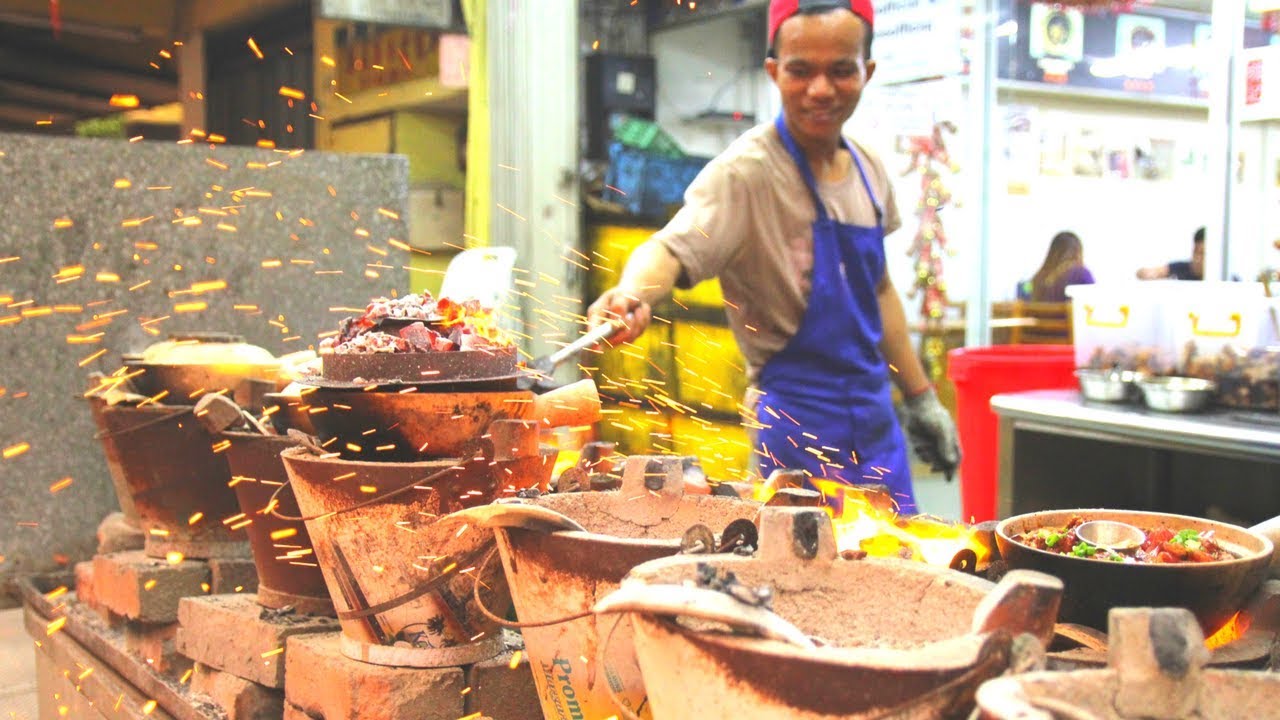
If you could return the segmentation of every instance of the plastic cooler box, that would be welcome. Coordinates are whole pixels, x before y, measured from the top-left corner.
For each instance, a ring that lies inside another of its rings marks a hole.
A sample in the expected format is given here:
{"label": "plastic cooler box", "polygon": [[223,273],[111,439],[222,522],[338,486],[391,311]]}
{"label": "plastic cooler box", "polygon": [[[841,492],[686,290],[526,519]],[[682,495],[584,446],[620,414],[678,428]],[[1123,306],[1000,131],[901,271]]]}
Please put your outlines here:
{"label": "plastic cooler box", "polygon": [[610,166],[606,174],[603,199],[623,205],[633,215],[658,218],[665,217],[669,208],[682,202],[684,192],[704,166],[709,162],[709,158],[697,157],[669,158],[649,152],[633,149],[616,142],[610,145],[609,154]]}
{"label": "plastic cooler box", "polygon": [[1149,375],[1167,375],[1175,372],[1178,354],[1172,336],[1171,306],[1176,305],[1180,292],[1186,292],[1188,283],[1173,281],[1134,282],[1068,286],[1065,291],[1072,303],[1072,321],[1076,368],[1114,368],[1139,371]]}
{"label": "plastic cooler box", "polygon": [[997,394],[1039,389],[1073,388],[1075,361],[1073,349],[1065,345],[1009,345],[956,349],[949,352],[948,376],[956,386],[958,429],[962,450],[960,476],[963,519],[978,523],[996,519],[997,458],[997,418],[990,406],[990,399]]}
{"label": "plastic cooler box", "polygon": [[1280,408],[1280,306],[1275,299],[1267,298],[1260,283],[1236,283],[1202,282],[1188,284],[1171,314],[1172,336],[1177,353],[1177,371],[1179,375],[1214,380],[1218,387],[1216,402],[1229,407],[1275,412]]}

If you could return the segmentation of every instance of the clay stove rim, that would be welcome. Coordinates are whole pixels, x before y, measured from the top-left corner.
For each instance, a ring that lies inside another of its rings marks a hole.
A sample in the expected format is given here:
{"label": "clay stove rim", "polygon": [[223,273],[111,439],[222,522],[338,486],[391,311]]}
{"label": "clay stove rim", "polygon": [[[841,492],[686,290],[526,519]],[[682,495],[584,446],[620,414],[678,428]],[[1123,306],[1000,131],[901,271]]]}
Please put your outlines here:
{"label": "clay stove rim", "polygon": [[679,634],[700,643],[717,645],[723,650],[737,653],[770,655],[784,661],[797,661],[826,664],[854,669],[905,672],[947,673],[964,671],[979,663],[990,652],[987,647],[993,634],[967,632],[912,648],[897,648],[862,646],[822,646],[812,649],[806,649],[775,640],[686,628],[671,618],[648,615],[645,620],[659,625],[668,632]]}

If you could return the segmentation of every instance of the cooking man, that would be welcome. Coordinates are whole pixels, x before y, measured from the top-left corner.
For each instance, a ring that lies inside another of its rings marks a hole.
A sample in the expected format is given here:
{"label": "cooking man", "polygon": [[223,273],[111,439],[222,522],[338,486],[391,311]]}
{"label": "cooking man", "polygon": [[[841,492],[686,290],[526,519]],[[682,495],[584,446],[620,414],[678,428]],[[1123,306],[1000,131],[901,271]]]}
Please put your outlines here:
{"label": "cooking man", "polygon": [[626,317],[628,326],[613,338],[616,343],[636,338],[649,325],[651,305],[667,297],[674,286],[688,287],[715,276],[721,278],[729,321],[748,363],[752,387],[746,402],[758,424],[755,446],[762,475],[778,467],[802,468],[813,477],[889,485],[903,513],[915,510],[906,446],[891,403],[889,380],[895,382],[905,398],[908,431],[921,458],[950,473],[960,459],[954,424],[940,403],[911,347],[902,303],[885,270],[884,236],[901,225],[888,178],[879,159],[841,134],[876,66],[870,55],[874,12],[870,0],[771,0],[769,7],[769,52],[764,67],[780,92],[783,110],[777,120],[746,132],[700,173],[685,194],[685,205],[669,224],[631,253],[617,286],[602,294],[589,310],[592,321]]}

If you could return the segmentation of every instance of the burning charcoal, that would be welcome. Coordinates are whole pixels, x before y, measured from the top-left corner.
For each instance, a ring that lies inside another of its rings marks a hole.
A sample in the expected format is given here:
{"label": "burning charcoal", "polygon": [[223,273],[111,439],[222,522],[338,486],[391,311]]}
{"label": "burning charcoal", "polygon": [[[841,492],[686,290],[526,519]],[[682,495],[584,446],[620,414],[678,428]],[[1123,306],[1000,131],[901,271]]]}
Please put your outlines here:
{"label": "burning charcoal", "polygon": [[541,497],[541,491],[536,487],[530,487],[532,488],[521,489],[517,491],[515,497],[522,499],[535,499]]}
{"label": "burning charcoal", "polygon": [[439,336],[436,332],[428,328],[422,322],[415,322],[399,331],[399,337],[409,342],[412,350],[420,352],[427,352],[432,350],[435,342]]}

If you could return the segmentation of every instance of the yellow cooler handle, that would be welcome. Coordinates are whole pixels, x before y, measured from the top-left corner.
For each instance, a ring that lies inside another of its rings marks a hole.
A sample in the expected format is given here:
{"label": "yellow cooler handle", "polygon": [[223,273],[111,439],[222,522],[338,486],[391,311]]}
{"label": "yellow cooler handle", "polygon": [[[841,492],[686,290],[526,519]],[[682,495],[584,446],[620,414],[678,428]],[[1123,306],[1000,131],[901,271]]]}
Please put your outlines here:
{"label": "yellow cooler handle", "polygon": [[1091,305],[1085,305],[1086,320],[1086,324],[1091,327],[1114,328],[1121,328],[1126,327],[1129,319],[1130,309],[1129,305],[1122,305],[1118,307],[1118,319],[1114,320],[1109,320],[1095,319],[1095,307]]}
{"label": "yellow cooler handle", "polygon": [[1235,338],[1240,334],[1242,326],[1242,318],[1240,313],[1234,313],[1229,316],[1228,320],[1231,324],[1231,329],[1200,328],[1200,315],[1194,312],[1189,314],[1192,325],[1192,332],[1195,336],[1202,337]]}

